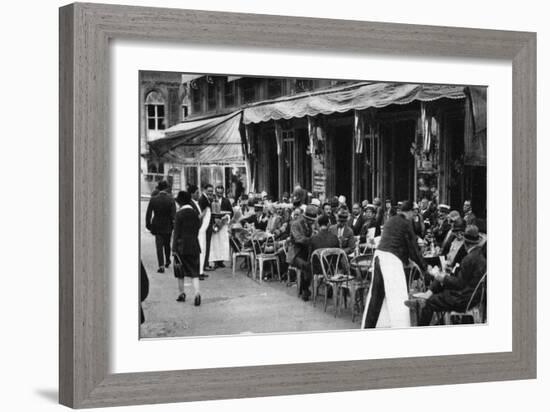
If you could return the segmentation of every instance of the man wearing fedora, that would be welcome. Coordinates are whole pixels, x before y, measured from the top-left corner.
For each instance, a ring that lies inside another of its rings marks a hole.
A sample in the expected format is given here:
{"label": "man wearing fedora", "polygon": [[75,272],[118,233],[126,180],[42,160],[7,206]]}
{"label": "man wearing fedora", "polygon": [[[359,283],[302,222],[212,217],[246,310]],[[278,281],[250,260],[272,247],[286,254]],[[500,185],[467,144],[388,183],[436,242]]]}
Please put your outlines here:
{"label": "man wearing fedora", "polygon": [[[471,298],[474,291],[479,282],[486,272],[486,259],[480,245],[483,240],[476,225],[468,225],[465,230],[464,235],[464,244],[467,254],[461,261],[460,266],[456,275],[452,275],[439,271],[432,272],[435,280],[432,284],[427,292],[413,295],[416,298],[425,299],[423,307],[421,311],[419,322],[419,326],[428,326],[431,322],[434,312],[443,312],[454,311],[463,312]],[[481,297],[477,292],[471,303],[475,305],[480,302]],[[414,304],[407,300],[406,303],[408,306]]]}
{"label": "man wearing fedora", "polygon": [[300,269],[302,278],[300,292],[304,301],[309,300],[310,294],[309,285],[311,281],[311,270],[309,262],[309,253],[311,245],[311,240],[313,232],[313,225],[316,221],[318,216],[318,208],[313,205],[308,205],[303,213],[291,222],[289,242],[289,246],[287,256],[287,263]]}
{"label": "man wearing fedora", "polygon": [[169,267],[170,263],[171,246],[170,245],[176,211],[176,206],[173,198],[170,193],[170,188],[167,182],[163,180],[157,185],[158,194],[150,199],[146,212],[145,223],[146,227],[155,237],[155,241],[158,264],[158,273],[164,273],[165,267]]}
{"label": "man wearing fedora", "polygon": [[339,243],[339,247],[345,251],[345,253],[349,255],[351,253],[355,250],[355,239],[353,231],[348,224],[349,214],[347,210],[341,209],[338,213],[337,218],[338,220],[337,224],[330,227],[330,232],[337,236]]}

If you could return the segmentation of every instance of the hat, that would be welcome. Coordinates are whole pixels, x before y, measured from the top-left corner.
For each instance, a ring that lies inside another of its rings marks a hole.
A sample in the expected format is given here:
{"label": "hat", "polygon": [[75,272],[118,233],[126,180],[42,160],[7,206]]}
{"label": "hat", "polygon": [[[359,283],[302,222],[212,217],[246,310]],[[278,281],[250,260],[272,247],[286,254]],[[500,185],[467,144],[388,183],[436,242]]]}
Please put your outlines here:
{"label": "hat", "polygon": [[318,214],[318,208],[314,205],[308,205],[305,209],[304,215],[305,219],[312,221],[313,221],[317,218]]}
{"label": "hat", "polygon": [[455,210],[452,210],[448,215],[448,219],[454,221],[461,217],[459,212]]}
{"label": "hat", "polygon": [[365,207],[366,210],[370,210],[374,211],[376,210],[376,206],[373,204],[367,204]]}
{"label": "hat", "polygon": [[365,208],[369,205],[368,200],[363,200],[361,203],[361,207],[364,208]]}
{"label": "hat", "polygon": [[338,202],[341,203],[346,203],[346,197],[344,195],[340,195],[338,198]]}
{"label": "hat", "polygon": [[159,191],[163,191],[169,188],[168,182],[164,180],[162,180],[157,184],[157,188]]}
{"label": "hat", "polygon": [[311,204],[317,207],[320,207],[321,205],[321,203],[319,199],[315,198],[314,198],[312,199],[311,200]]}
{"label": "hat", "polygon": [[460,217],[454,221],[452,225],[452,232],[464,232],[466,228],[466,224],[464,220]]}
{"label": "hat", "polygon": [[478,227],[475,225],[467,225],[464,234],[464,239],[465,243],[472,245],[480,242],[481,238]]}
{"label": "hat", "polygon": [[259,203],[255,203],[257,204],[254,204],[254,210],[257,211],[263,211],[263,204]]}
{"label": "hat", "polygon": [[401,203],[400,210],[403,212],[407,212],[412,210],[413,209],[413,205],[411,201],[407,200],[400,202]]}
{"label": "hat", "polygon": [[349,218],[349,213],[347,210],[343,209],[341,209],[338,213],[337,217],[338,221],[347,221]]}
{"label": "hat", "polygon": [[448,213],[450,210],[450,206],[445,204],[440,204],[439,203],[438,208],[440,211]]}

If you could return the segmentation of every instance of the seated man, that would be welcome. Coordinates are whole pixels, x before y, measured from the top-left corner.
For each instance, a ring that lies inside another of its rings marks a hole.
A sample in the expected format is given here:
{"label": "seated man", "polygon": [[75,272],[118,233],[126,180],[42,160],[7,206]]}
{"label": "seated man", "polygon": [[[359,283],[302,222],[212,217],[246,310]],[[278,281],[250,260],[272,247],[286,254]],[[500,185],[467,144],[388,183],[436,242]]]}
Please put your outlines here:
{"label": "seated man", "polygon": [[254,211],[255,213],[245,218],[241,219],[240,223],[244,225],[246,223],[250,225],[254,225],[254,228],[258,230],[265,231],[267,226],[268,218],[263,212],[264,208],[262,204],[254,204]]}
{"label": "seated man", "polygon": [[[415,298],[426,299],[420,315],[419,326],[428,326],[431,322],[434,312],[445,312],[454,310],[461,312],[465,310],[467,305],[470,300],[475,289],[480,280],[486,272],[486,259],[480,246],[481,240],[477,226],[471,225],[466,228],[464,235],[464,244],[468,255],[463,259],[457,276],[452,276],[440,271],[434,273],[435,280],[432,284],[427,292],[414,295]],[[480,296],[475,296],[473,302],[474,305],[479,302]],[[408,300],[404,303],[409,306],[415,303]]]}
{"label": "seated man", "polygon": [[304,213],[298,216],[291,221],[289,242],[289,246],[287,256],[287,263],[301,270],[302,276],[301,288],[300,292],[304,301],[309,300],[310,293],[309,288],[309,284],[311,280],[311,271],[309,261],[309,253],[312,234],[312,227],[316,220],[318,215],[317,208],[312,205],[308,205]]}
{"label": "seated man", "polygon": [[450,211],[450,206],[441,203],[438,207],[438,219],[436,224],[432,231],[434,236],[435,241],[437,246],[441,247],[442,244],[446,236],[451,228],[451,226],[448,219],[448,215]]}
{"label": "seated man", "polygon": [[374,236],[380,236],[380,226],[378,226],[377,221],[375,214],[376,207],[372,204],[368,204],[365,209],[365,218],[364,223],[359,234],[361,243],[365,243],[367,240],[367,236],[369,229],[375,228]]}
{"label": "seated man", "polygon": [[364,218],[361,207],[358,203],[354,203],[352,207],[352,215],[349,220],[349,226],[352,228],[354,236],[359,236],[361,229],[363,226],[364,222]]}
{"label": "seated man", "polygon": [[346,254],[350,254],[354,252],[355,248],[355,239],[353,231],[347,223],[349,219],[349,213],[343,209],[339,211],[337,216],[338,222],[337,224],[330,227],[330,232],[334,234],[338,237],[339,243],[339,247],[344,250]]}
{"label": "seated man", "polygon": [[440,251],[441,255],[446,257],[447,265],[449,267],[452,269],[456,264],[460,264],[462,260],[467,254],[466,250],[464,246],[464,238],[463,238],[466,225],[462,218],[459,218],[453,222],[451,231],[452,229],[453,240]]}
{"label": "seated man", "polygon": [[[310,246],[310,256],[316,250],[324,248],[339,248],[339,241],[337,236],[329,230],[329,218],[325,215],[321,215],[318,219],[318,223],[319,229],[318,233],[312,236]],[[314,274],[319,274],[323,271],[320,266],[320,262],[315,261],[312,269]]]}

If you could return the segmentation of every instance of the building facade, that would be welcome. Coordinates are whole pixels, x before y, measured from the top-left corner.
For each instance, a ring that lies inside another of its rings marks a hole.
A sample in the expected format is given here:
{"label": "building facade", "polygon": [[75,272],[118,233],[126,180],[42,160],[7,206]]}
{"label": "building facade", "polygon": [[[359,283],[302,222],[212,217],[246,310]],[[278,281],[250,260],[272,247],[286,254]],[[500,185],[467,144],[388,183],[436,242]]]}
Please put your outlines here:
{"label": "building facade", "polygon": [[[423,85],[318,79],[274,78],[231,76],[180,75],[179,99],[172,98],[176,107],[167,108],[166,125],[171,126],[175,120],[182,120],[193,131],[193,124],[201,125],[234,114],[240,116],[239,134],[242,145],[242,160],[232,159],[226,164],[220,159],[203,171],[187,172],[183,166],[182,179],[188,183],[207,181],[229,185],[237,169],[246,191],[264,191],[276,198],[291,192],[297,183],[321,199],[344,194],[350,203],[373,198],[392,199],[393,203],[407,199],[419,200],[423,197],[459,209],[466,198],[472,200],[477,215],[484,216],[486,207],[486,88],[442,85]],[[147,105],[147,94],[144,89],[144,111],[148,110],[147,124],[153,126],[160,116]],[[169,126],[164,135],[171,135]]]}

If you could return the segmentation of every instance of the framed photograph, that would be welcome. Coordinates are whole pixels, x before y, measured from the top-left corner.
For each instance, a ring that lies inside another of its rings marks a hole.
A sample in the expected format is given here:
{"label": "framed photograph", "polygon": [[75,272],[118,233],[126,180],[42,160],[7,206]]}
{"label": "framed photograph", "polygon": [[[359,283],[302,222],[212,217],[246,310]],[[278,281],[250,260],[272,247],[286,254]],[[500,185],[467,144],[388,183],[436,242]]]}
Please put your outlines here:
{"label": "framed photograph", "polygon": [[264,396],[532,378],[536,377],[536,189],[536,35],[531,33],[91,4],[74,4],[60,8],[60,402],[74,408]]}

